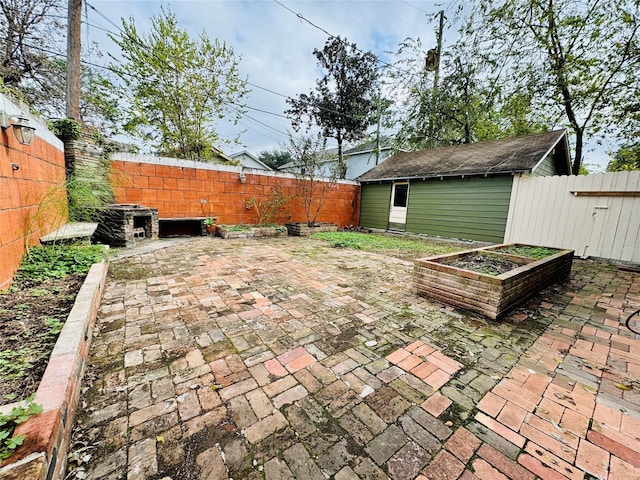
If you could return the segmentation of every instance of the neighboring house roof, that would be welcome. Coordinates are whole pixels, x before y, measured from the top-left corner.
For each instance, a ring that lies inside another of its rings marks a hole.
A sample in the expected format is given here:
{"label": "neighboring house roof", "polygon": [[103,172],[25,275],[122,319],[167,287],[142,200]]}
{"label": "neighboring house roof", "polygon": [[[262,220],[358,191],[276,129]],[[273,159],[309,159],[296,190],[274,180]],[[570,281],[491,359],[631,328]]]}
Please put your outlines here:
{"label": "neighboring house roof", "polygon": [[[357,146],[346,150],[344,155],[352,155],[362,153],[375,152],[377,149],[377,142],[374,138],[361,144]],[[382,137],[380,140],[380,150],[385,151],[390,150],[393,146],[393,140],[387,137]]]}
{"label": "neighboring house roof", "polygon": [[[373,140],[355,147],[346,149],[342,152],[346,162],[348,163],[350,157],[359,154],[374,152],[376,151],[375,141]],[[326,159],[318,163],[321,165],[329,163],[337,163],[338,148],[334,147],[322,151],[321,154],[325,155]],[[283,170],[292,169],[297,167],[300,165],[295,161],[291,161],[278,167],[279,170]],[[380,147],[381,151],[388,151],[392,148],[391,143],[384,141]]]}
{"label": "neighboring house roof", "polygon": [[256,157],[249,152],[245,150],[235,153],[229,156],[233,159],[239,159],[242,166],[249,168],[260,168],[266,170],[273,170],[272,168],[262,162]]}
{"label": "neighboring house roof", "polygon": [[559,173],[570,174],[570,162],[566,130],[555,130],[548,132],[518,137],[411,152],[402,152],[393,155],[358,178],[360,182],[465,175],[477,175],[501,173],[532,172],[547,156],[555,151],[554,155]]}

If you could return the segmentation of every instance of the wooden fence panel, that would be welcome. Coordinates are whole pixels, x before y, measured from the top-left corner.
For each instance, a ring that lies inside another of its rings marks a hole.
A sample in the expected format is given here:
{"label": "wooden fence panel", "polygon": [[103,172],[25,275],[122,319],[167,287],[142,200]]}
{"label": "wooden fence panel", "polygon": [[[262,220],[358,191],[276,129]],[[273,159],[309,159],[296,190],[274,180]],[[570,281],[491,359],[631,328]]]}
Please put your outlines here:
{"label": "wooden fence panel", "polygon": [[633,171],[581,176],[532,177],[515,176],[505,234],[505,241],[574,249],[578,256],[592,256],[630,262],[640,262],[640,171]]}

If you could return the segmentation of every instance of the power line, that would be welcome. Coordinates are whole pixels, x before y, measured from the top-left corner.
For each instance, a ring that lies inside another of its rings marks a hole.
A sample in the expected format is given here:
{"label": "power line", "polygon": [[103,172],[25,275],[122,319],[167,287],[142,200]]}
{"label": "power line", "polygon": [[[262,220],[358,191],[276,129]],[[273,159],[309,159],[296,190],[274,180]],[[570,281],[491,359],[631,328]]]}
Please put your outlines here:
{"label": "power line", "polygon": [[[307,23],[313,27],[321,31],[333,39],[339,38],[338,36],[334,35],[323,28],[319,26],[312,22],[301,14],[296,12],[282,3],[278,0],[272,0],[276,3],[297,17],[302,21]],[[403,73],[410,75],[414,75],[414,73],[406,71],[402,69],[397,66],[384,61],[374,54],[377,62],[389,68],[393,68]],[[356,49],[359,53],[364,54],[369,53],[363,51],[356,47]]]}

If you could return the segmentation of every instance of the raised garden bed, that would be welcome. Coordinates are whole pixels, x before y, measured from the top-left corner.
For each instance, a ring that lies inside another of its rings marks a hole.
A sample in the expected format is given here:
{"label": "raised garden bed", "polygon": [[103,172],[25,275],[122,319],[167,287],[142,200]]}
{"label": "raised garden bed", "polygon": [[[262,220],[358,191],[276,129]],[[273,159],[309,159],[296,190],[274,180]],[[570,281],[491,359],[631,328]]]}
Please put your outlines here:
{"label": "raised garden bed", "polygon": [[[415,283],[418,294],[469,310],[480,313],[492,319],[498,319],[518,304],[534,295],[543,288],[567,277],[570,273],[574,251],[553,249],[541,250],[543,247],[515,244],[505,244],[496,246],[479,248],[451,254],[434,256],[415,260]],[[547,254],[541,258],[533,258],[542,254]],[[517,256],[506,252],[517,252]]]}
{"label": "raised garden bed", "polygon": [[315,233],[324,232],[333,232],[337,231],[337,225],[328,223],[317,223],[310,227],[307,223],[286,223],[285,225],[289,235],[296,236],[309,236]]}
{"label": "raised garden bed", "polygon": [[217,235],[225,239],[246,238],[251,238],[274,237],[283,236],[287,234],[287,228],[280,226],[250,226],[228,225],[216,225],[216,235]]}
{"label": "raised garden bed", "polygon": [[[24,443],[6,460],[0,463],[0,480],[38,480],[64,478],[67,451],[77,403],[98,309],[106,280],[107,262],[103,261],[92,266],[83,283],[56,342],[37,390],[35,401],[42,406],[42,412],[30,418],[15,429],[14,436],[25,435]],[[3,405],[2,409],[9,411],[13,405]]]}

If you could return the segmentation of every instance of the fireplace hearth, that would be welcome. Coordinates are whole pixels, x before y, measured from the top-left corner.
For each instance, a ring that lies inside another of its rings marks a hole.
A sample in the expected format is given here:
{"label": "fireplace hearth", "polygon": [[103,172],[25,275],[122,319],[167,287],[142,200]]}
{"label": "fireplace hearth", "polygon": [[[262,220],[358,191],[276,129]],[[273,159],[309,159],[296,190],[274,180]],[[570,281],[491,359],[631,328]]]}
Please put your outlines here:
{"label": "fireplace hearth", "polygon": [[141,205],[135,204],[111,204],[101,208],[102,218],[95,235],[96,240],[117,247],[131,247],[144,240],[157,240],[159,231],[158,210]]}

